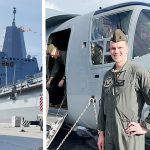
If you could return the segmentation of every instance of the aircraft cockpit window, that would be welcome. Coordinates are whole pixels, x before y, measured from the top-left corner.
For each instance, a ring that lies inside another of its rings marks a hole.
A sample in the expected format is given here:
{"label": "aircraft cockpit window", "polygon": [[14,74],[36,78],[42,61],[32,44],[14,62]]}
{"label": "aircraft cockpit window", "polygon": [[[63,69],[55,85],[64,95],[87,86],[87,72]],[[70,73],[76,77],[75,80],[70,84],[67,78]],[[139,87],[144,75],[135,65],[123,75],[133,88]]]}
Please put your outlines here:
{"label": "aircraft cockpit window", "polygon": [[105,16],[98,16],[94,17],[92,21],[91,36],[91,61],[93,65],[105,64],[110,63],[113,61],[110,54],[110,50],[109,48],[110,42],[110,38],[111,38],[114,31],[118,28],[122,29],[127,36],[128,34],[128,30],[132,11],[124,11],[126,12],[115,13],[117,14],[112,14]]}
{"label": "aircraft cockpit window", "polygon": [[112,14],[108,16],[102,16],[94,18],[92,23],[92,27],[91,40],[94,40],[106,38],[110,38],[115,30],[115,29],[119,28],[122,29],[127,35],[128,29],[129,24],[132,11],[126,11],[128,12],[123,12],[115,14]]}
{"label": "aircraft cockpit window", "polygon": [[150,53],[150,10],[142,10],[139,16],[135,32],[134,42],[133,49],[133,58],[142,56],[147,54]]}
{"label": "aircraft cockpit window", "polygon": [[103,42],[92,42],[91,45],[91,54],[92,64],[96,65],[104,63],[103,62]]}

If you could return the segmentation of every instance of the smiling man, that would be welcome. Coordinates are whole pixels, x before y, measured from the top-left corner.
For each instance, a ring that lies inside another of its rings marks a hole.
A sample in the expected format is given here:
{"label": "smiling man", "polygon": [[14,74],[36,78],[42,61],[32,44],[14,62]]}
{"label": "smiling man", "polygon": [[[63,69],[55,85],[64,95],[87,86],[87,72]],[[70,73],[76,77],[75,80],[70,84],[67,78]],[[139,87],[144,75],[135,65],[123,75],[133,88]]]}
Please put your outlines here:
{"label": "smiling man", "polygon": [[150,106],[150,73],[145,69],[128,61],[128,51],[129,51],[127,38],[123,32],[118,28],[114,33],[110,43],[110,50],[111,56],[115,63],[112,69],[105,74],[102,89],[102,94],[99,113],[98,120],[98,131],[99,135],[98,142],[98,146],[99,150],[145,150],[145,133],[147,133],[150,128],[150,113],[143,124],[141,121],[141,115],[143,107],[145,102]]}

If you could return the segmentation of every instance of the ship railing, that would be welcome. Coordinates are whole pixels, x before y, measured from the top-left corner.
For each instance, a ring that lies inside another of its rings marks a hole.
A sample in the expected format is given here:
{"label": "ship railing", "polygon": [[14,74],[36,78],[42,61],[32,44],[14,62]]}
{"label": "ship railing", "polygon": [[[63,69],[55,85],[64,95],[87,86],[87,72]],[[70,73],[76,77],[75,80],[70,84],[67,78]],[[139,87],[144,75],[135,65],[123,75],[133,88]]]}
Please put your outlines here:
{"label": "ship railing", "polygon": [[12,91],[14,88],[15,87],[11,85],[9,86],[5,86],[1,88],[0,89],[0,93],[8,93],[12,92]]}
{"label": "ship railing", "polygon": [[18,87],[24,87],[29,86],[35,84],[40,84],[41,83],[42,85],[42,77],[32,77],[28,78],[26,80],[18,81],[19,82],[15,85]]}
{"label": "ship railing", "polygon": [[26,87],[30,87],[28,86],[33,85],[42,84],[42,76],[41,75],[43,74],[37,74],[25,80],[20,80],[16,83],[17,84],[11,85],[4,86],[0,88],[0,93],[3,93],[1,94],[6,93],[12,92],[12,91],[14,88],[15,86],[16,90],[21,89]]}

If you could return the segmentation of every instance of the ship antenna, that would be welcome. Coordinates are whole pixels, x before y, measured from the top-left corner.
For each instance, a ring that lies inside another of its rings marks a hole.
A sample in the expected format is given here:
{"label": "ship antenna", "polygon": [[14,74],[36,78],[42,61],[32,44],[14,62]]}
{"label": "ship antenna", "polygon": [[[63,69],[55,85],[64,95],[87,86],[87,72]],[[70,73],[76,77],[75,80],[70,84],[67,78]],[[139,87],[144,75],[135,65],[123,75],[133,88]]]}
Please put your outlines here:
{"label": "ship antenna", "polygon": [[15,26],[15,17],[16,11],[16,7],[12,8],[14,9],[13,12],[14,16],[13,20],[12,25]]}

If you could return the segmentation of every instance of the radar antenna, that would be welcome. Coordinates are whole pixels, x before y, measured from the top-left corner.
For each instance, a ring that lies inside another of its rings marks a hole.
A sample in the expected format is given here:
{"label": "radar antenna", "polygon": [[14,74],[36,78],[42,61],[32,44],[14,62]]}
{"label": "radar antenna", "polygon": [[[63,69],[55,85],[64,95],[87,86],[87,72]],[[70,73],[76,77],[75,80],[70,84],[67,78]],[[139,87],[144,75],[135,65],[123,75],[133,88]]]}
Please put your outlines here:
{"label": "radar antenna", "polygon": [[13,11],[14,16],[13,20],[12,25],[15,26],[15,17],[16,11],[16,7],[13,7],[14,10]]}

